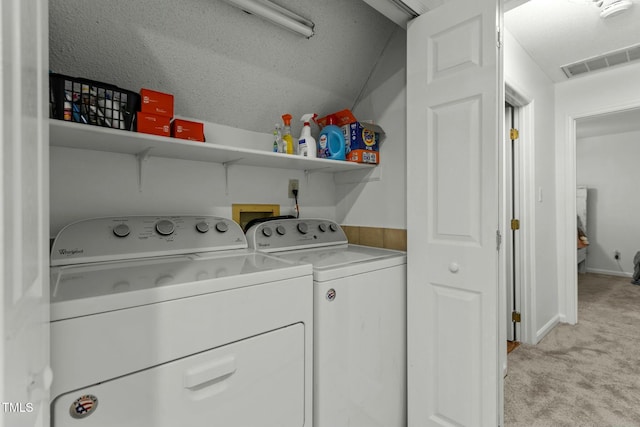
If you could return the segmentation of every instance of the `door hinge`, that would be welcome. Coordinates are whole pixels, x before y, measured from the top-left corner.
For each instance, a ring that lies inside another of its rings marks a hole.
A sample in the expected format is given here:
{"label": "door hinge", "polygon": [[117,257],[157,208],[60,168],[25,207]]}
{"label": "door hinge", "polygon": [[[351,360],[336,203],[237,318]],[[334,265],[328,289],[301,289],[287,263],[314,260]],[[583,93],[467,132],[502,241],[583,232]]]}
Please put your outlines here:
{"label": "door hinge", "polygon": [[519,133],[518,129],[516,129],[512,128],[511,130],[510,128],[510,139],[513,140],[517,140],[519,137]]}
{"label": "door hinge", "polygon": [[520,323],[521,321],[521,313],[516,311],[513,311],[512,314],[512,322]]}
{"label": "door hinge", "polygon": [[511,230],[519,230],[520,228],[520,224],[518,219],[512,219],[511,222]]}
{"label": "door hinge", "polygon": [[501,234],[499,230],[497,230],[496,233],[496,250],[499,251],[501,246],[502,238]]}
{"label": "door hinge", "polygon": [[502,47],[502,36],[499,26],[497,29],[497,47],[500,48]]}

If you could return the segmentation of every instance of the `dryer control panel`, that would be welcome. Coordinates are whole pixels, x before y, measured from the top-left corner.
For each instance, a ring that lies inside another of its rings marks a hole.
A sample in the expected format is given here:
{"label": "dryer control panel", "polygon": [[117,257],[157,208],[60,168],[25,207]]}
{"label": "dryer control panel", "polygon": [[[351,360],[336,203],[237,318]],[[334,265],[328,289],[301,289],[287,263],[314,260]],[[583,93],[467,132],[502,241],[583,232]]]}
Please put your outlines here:
{"label": "dryer control panel", "polygon": [[334,221],[323,219],[278,219],[262,222],[253,226],[246,232],[248,244],[250,248],[268,252],[281,251],[339,245],[348,243],[346,235],[341,227]]}
{"label": "dryer control panel", "polygon": [[229,219],[211,216],[126,216],[121,217],[93,218],[72,223],[63,228],[56,237],[51,252],[51,266],[75,264],[90,262],[108,261],[200,252],[205,252],[247,248],[246,238],[240,226]]}

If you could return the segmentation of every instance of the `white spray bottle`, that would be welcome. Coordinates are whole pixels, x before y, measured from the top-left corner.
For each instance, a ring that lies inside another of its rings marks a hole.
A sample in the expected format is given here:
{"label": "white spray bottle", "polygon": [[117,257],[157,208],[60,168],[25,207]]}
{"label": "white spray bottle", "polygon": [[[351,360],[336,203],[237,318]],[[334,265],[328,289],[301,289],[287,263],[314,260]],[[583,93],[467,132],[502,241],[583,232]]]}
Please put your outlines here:
{"label": "white spray bottle", "polygon": [[310,113],[312,114],[306,114],[301,117],[301,120],[304,124],[302,130],[301,135],[298,141],[298,154],[301,156],[305,156],[311,158],[317,158],[317,148],[315,139],[311,135],[310,122],[317,117],[317,114]]}

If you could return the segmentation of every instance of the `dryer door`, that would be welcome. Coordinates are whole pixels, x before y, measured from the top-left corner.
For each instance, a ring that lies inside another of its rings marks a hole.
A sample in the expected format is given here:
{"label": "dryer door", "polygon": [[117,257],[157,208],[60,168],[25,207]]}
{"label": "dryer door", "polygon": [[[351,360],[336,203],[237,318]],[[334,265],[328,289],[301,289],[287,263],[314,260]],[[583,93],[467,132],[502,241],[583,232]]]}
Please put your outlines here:
{"label": "dryer door", "polygon": [[[284,427],[298,427],[305,424],[304,402],[304,324],[296,324],[171,362],[80,390],[60,395],[52,404],[52,427],[81,426],[90,427],[138,427],[143,426],[166,427],[195,427],[215,425],[229,427],[263,426]],[[91,360],[85,365],[77,369],[91,369]]]}

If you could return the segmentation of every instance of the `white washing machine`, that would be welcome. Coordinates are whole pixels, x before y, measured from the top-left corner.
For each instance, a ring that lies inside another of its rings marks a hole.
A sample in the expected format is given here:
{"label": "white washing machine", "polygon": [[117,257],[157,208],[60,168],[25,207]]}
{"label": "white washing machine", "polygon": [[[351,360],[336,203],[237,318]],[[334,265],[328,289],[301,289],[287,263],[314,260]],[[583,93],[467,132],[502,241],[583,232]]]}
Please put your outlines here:
{"label": "white washing machine", "polygon": [[406,406],[406,253],[402,252],[348,244],[346,236],[340,226],[332,221],[320,219],[278,219],[252,225],[247,231],[248,247],[276,255],[286,261],[309,263],[313,265],[314,287],[314,427],[403,427],[407,425]]}
{"label": "white washing machine", "polygon": [[150,427],[252,426],[295,427],[312,426],[312,266],[295,264],[247,249],[246,238],[241,228],[231,220],[208,216],[134,216],[85,220],[68,225],[56,237],[51,252],[51,360],[54,377],[51,396],[51,426]]}

